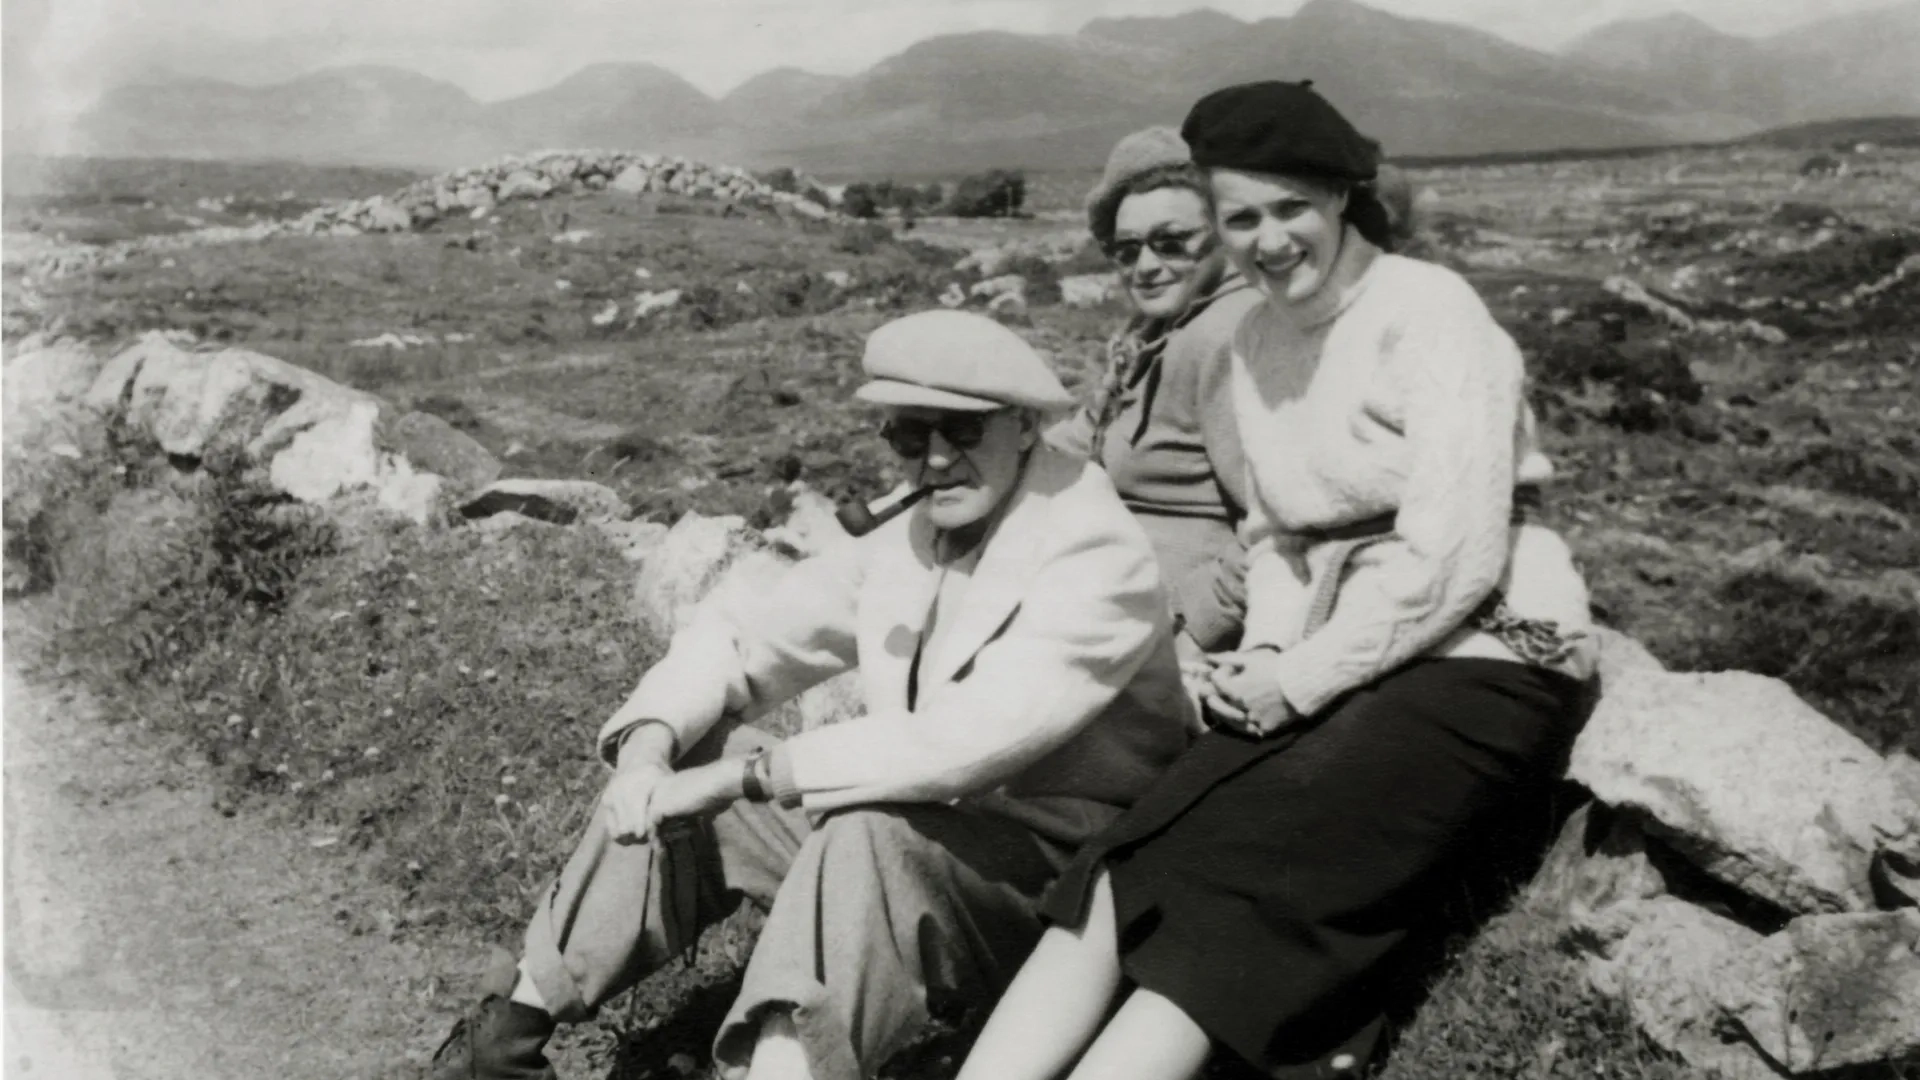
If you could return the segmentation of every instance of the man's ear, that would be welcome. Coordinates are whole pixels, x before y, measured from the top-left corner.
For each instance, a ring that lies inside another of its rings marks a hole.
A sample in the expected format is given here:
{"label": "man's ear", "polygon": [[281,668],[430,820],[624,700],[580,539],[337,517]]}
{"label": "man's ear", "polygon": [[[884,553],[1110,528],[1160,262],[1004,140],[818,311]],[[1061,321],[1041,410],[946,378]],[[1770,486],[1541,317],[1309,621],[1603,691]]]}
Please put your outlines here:
{"label": "man's ear", "polygon": [[1042,417],[1040,413],[1031,409],[1020,409],[1017,413],[1021,427],[1020,449],[1024,452],[1032,449],[1039,441]]}

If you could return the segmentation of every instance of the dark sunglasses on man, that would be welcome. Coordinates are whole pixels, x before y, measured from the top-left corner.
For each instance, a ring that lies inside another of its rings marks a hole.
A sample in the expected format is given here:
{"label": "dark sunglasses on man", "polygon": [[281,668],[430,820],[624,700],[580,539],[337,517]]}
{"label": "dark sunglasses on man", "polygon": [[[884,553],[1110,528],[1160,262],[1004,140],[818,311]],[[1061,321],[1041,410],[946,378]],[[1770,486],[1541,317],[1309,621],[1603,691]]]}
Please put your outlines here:
{"label": "dark sunglasses on man", "polygon": [[937,422],[911,418],[896,418],[884,423],[880,435],[897,454],[906,459],[922,459],[929,451],[932,434],[937,430],[946,442],[957,450],[965,451],[975,449],[983,442],[991,412],[957,413],[943,418]]}
{"label": "dark sunglasses on man", "polygon": [[1138,262],[1143,251],[1151,251],[1163,262],[1195,261],[1203,254],[1208,244],[1193,244],[1194,238],[1203,236],[1208,230],[1202,229],[1185,230],[1156,230],[1143,239],[1130,237],[1109,242],[1104,249],[1107,256],[1118,265],[1132,267]]}

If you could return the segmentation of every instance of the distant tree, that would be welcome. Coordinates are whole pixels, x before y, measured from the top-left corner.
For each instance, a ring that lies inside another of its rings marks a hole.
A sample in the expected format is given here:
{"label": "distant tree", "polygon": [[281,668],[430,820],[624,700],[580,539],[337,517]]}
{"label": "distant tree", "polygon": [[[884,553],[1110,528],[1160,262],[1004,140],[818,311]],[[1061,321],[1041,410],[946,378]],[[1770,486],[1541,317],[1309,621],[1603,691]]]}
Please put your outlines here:
{"label": "distant tree", "polygon": [[1025,192],[1025,177],[1021,171],[995,169],[982,174],[974,174],[961,179],[947,205],[948,212],[958,217],[1004,217],[1016,215],[1023,207]]}
{"label": "distant tree", "polygon": [[842,195],[841,206],[842,211],[852,217],[867,219],[878,217],[881,205],[873,186],[866,183],[852,183],[847,186]]}

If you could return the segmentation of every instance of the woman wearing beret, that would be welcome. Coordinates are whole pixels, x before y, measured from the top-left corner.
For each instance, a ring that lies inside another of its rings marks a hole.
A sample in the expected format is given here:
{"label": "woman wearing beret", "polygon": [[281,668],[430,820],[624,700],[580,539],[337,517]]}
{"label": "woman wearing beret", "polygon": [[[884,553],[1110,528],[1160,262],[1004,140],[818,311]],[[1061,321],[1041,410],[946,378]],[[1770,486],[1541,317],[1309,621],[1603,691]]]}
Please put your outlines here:
{"label": "woman wearing beret", "polygon": [[1231,647],[1238,643],[1243,612],[1244,553],[1235,530],[1245,513],[1245,470],[1229,398],[1229,347],[1234,327],[1260,298],[1227,263],[1208,222],[1204,182],[1177,130],[1158,126],[1133,133],[1114,146],[1103,176],[1086,199],[1090,232],[1115,264],[1134,316],[1108,343],[1106,370],[1089,404],[1047,434],[1050,442],[1102,465],[1154,544],[1178,619],[1183,657],[1196,662],[1202,653]]}
{"label": "woman wearing beret", "polygon": [[1536,450],[1518,350],[1465,281],[1446,269],[1381,251],[1391,223],[1372,190],[1379,151],[1306,84],[1256,83],[1215,92],[1194,105],[1181,131],[1208,180],[1212,219],[1230,258],[1264,299],[1235,331],[1231,388],[1248,469],[1248,608],[1242,648],[1217,659],[1206,701],[1212,726],[1127,815],[1085,850],[1048,898],[1049,932],[996,1011],[961,1075],[966,1080],[1056,1077],[1186,1078],[1220,1047],[1268,1076],[1332,1076],[1364,1066],[1379,1032],[1384,994],[1442,902],[1556,775],[1576,729],[1580,702],[1594,665],[1584,584],[1563,541],[1518,511],[1550,468]]}

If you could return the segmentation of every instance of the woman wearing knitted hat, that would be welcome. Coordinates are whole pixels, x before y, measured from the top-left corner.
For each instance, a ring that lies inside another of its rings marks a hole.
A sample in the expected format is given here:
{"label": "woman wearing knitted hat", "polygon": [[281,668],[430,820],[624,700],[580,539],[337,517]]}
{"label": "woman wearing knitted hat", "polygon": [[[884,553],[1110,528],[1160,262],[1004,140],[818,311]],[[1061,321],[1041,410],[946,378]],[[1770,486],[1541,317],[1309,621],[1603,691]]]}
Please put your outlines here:
{"label": "woman wearing knitted hat", "polygon": [[1154,544],[1182,630],[1182,654],[1190,661],[1238,642],[1244,602],[1241,589],[1243,550],[1234,530],[1244,515],[1244,467],[1228,389],[1228,350],[1234,327],[1260,298],[1228,264],[1213,235],[1206,208],[1204,182],[1177,130],[1158,126],[1131,134],[1115,145],[1103,176],[1086,199],[1090,232],[1117,267],[1134,316],[1108,343],[1106,371],[1089,404],[1048,433],[1050,442],[1102,465]]}
{"label": "woman wearing knitted hat", "polygon": [[1240,651],[1217,658],[1206,700],[1211,728],[1127,815],[1085,849],[1047,901],[1053,927],[1000,1004],[962,1074],[963,1080],[1059,1076],[1177,1080],[1194,1076],[1217,1047],[1270,1076],[1332,1076],[1364,1067],[1381,1030],[1384,1001],[1418,942],[1431,939],[1439,909],[1500,851],[1521,844],[1528,808],[1549,788],[1570,745],[1594,660],[1584,584],[1563,541],[1516,510],[1549,472],[1522,397],[1522,356],[1468,284],[1448,269],[1382,252],[1393,224],[1373,191],[1379,150],[1306,84],[1268,82],[1225,88],[1196,103],[1182,131],[1207,179],[1213,221],[1230,258],[1265,299],[1235,331],[1231,389],[1248,468],[1248,612]]}

